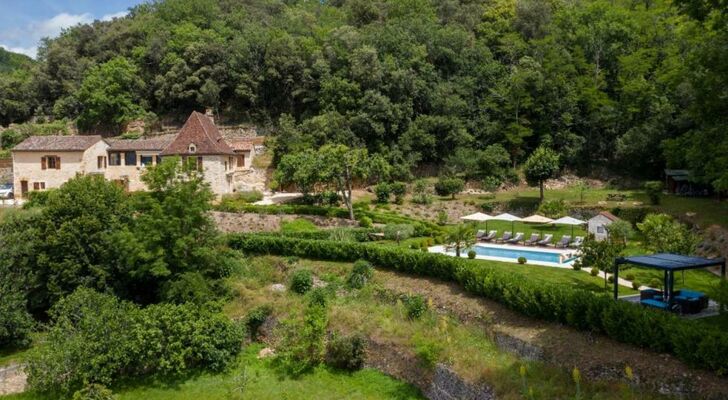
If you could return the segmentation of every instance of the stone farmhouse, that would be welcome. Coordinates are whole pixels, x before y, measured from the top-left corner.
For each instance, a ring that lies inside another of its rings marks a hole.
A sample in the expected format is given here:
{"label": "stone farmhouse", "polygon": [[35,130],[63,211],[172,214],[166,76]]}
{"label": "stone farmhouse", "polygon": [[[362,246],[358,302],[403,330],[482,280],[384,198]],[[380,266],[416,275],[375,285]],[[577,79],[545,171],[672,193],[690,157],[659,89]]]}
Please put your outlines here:
{"label": "stone farmhouse", "polygon": [[254,154],[252,141],[248,138],[223,139],[211,117],[194,111],[183,126],[176,134],[168,134],[137,139],[105,139],[100,136],[78,135],[56,136],[32,136],[17,145],[12,151],[13,163],[13,178],[16,197],[26,198],[29,192],[59,187],[72,177],[85,174],[99,174],[130,191],[146,190],[140,176],[145,168],[159,163],[164,157],[179,156],[184,159],[193,158],[214,193],[219,196],[237,191],[235,183],[237,175],[247,175],[251,169]]}
{"label": "stone farmhouse", "polygon": [[598,241],[602,241],[605,240],[609,237],[608,226],[614,222],[620,219],[608,211],[603,211],[598,214],[587,221],[588,229],[589,234],[593,235],[594,239]]}

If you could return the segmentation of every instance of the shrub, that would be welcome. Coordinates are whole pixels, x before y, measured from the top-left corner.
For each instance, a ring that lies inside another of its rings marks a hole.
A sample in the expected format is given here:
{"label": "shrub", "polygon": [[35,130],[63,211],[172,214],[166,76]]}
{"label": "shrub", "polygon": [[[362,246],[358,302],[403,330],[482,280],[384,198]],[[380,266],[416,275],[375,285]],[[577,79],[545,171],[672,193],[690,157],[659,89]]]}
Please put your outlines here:
{"label": "shrub", "polygon": [[390,240],[404,240],[412,237],[415,232],[415,226],[408,224],[389,224],[384,227],[383,231],[385,239]]}
{"label": "shrub", "polygon": [[590,271],[590,275],[595,277],[598,276],[599,272],[599,269],[596,267],[592,267]]}
{"label": "shrub", "polygon": [[395,204],[402,204],[404,200],[404,196],[406,195],[407,191],[407,185],[403,182],[395,182],[390,184],[390,189],[395,198]]}
{"label": "shrub", "polygon": [[259,333],[259,328],[263,325],[266,320],[272,313],[272,307],[268,305],[263,305],[255,308],[248,312],[244,320],[245,325],[250,336],[252,340],[257,340]]}
{"label": "shrub", "polygon": [[576,271],[580,271],[582,268],[581,264],[579,263],[572,263],[572,269]]}
{"label": "shrub", "polygon": [[0,282],[0,291],[2,291],[2,295],[0,295],[0,349],[7,346],[16,347],[24,347],[30,344],[29,336],[35,325],[33,318],[27,311],[25,297],[19,292],[1,287],[9,282]]}
{"label": "shrub", "polygon": [[565,216],[567,213],[567,207],[565,202],[560,199],[555,200],[547,200],[541,203],[541,204],[538,208],[538,212],[542,214],[547,217],[556,219]]}
{"label": "shrub", "polygon": [[372,264],[365,260],[357,260],[354,264],[351,272],[347,280],[348,285],[352,288],[359,289],[363,287],[373,276],[373,269],[371,265]]}
{"label": "shrub", "polygon": [[644,189],[648,197],[651,204],[656,205],[660,204],[660,199],[662,192],[662,182],[658,181],[649,181],[644,184]]}
{"label": "shrub", "polygon": [[520,274],[516,274],[491,267],[486,263],[475,265],[469,261],[443,255],[413,251],[398,247],[387,247],[358,243],[306,240],[256,235],[228,234],[230,246],[248,253],[288,255],[295,255],[324,260],[349,261],[365,259],[378,266],[412,274],[428,276],[461,284],[465,290],[502,304],[515,311],[527,316],[565,324],[578,329],[604,334],[616,340],[661,352],[670,352],[689,365],[704,368],[722,374],[728,373],[728,359],[724,356],[728,351],[728,338],[717,328],[692,323],[681,319],[677,316],[649,309],[627,302],[615,301],[606,295],[556,284],[552,284]]}
{"label": "shrub", "polygon": [[527,259],[525,257],[521,256],[517,258],[517,260],[519,264],[525,264],[527,263]]}
{"label": "shrub", "polygon": [[502,184],[502,180],[499,178],[495,176],[486,176],[482,182],[482,186],[484,190],[492,192],[498,190],[501,184]]}
{"label": "shrub", "polygon": [[388,203],[391,192],[391,189],[389,184],[385,182],[380,182],[379,184],[375,185],[373,189],[377,199],[377,202],[383,204]]}
{"label": "shrub", "polygon": [[343,336],[334,334],[327,344],[326,349],[325,361],[327,365],[336,368],[349,371],[355,371],[362,368],[366,358],[366,341],[361,335]]}
{"label": "shrub", "polygon": [[640,286],[641,288],[641,283],[640,283],[637,281],[632,281],[632,288],[635,290],[639,290]]}
{"label": "shrub", "polygon": [[423,179],[419,179],[414,182],[413,187],[413,191],[412,202],[418,204],[428,205],[432,203],[432,198],[428,190],[428,186],[427,182]]}
{"label": "shrub", "polygon": [[700,240],[698,236],[689,230],[686,225],[674,220],[672,217],[666,214],[648,214],[642,222],[637,224],[638,228],[644,235],[646,239],[645,242],[648,248],[656,252],[662,252],[684,254],[688,255],[694,253]]}
{"label": "shrub", "polygon": [[328,323],[327,310],[325,306],[312,301],[305,309],[303,321],[287,321],[280,327],[281,337],[277,347],[277,353],[274,359],[274,365],[282,371],[295,377],[300,375],[319,365],[323,361],[325,353],[325,336]]}
{"label": "shrub", "polygon": [[371,228],[373,224],[371,217],[363,216],[358,219],[360,227],[365,228]]}
{"label": "shrub", "polygon": [[475,259],[476,255],[477,255],[475,251],[473,250],[469,250],[467,254],[468,258],[471,259]]}
{"label": "shrub", "polygon": [[448,214],[444,210],[440,210],[437,215],[437,221],[438,225],[446,225],[448,222],[449,218]]}
{"label": "shrub", "polygon": [[311,271],[307,269],[299,269],[294,271],[291,277],[290,282],[290,290],[296,293],[300,294],[304,294],[312,288],[313,284],[313,275]]}
{"label": "shrub", "polygon": [[438,361],[443,350],[443,347],[437,343],[428,341],[424,343],[418,344],[415,348],[415,352],[417,356],[420,360],[423,365],[428,368],[433,368]]}
{"label": "shrub", "polygon": [[649,281],[648,286],[650,287],[658,289],[661,289],[663,285],[663,281],[657,278],[653,278]]}
{"label": "shrub", "polygon": [[103,385],[97,384],[89,384],[84,388],[78,391],[73,394],[72,400],[114,400],[114,396],[112,391]]}
{"label": "shrub", "polygon": [[613,275],[609,275],[607,279],[608,283],[612,284],[614,283],[614,279]]}
{"label": "shrub", "polygon": [[262,193],[258,191],[242,191],[244,192],[239,192],[234,196],[238,199],[246,203],[254,203],[263,199],[264,197],[263,193]]}
{"label": "shrub", "polygon": [[481,209],[486,213],[491,213],[495,210],[496,206],[496,203],[491,201],[487,202],[485,202],[481,204]]}
{"label": "shrub", "polygon": [[635,279],[635,275],[632,273],[629,273],[625,274],[625,279],[630,281],[634,281]]}
{"label": "shrub", "polygon": [[404,303],[406,310],[408,318],[413,319],[419,319],[427,310],[427,304],[424,297],[418,294],[416,295],[409,295],[404,298]]}
{"label": "shrub", "polygon": [[57,397],[66,397],[88,382],[110,385],[124,378],[147,375],[171,375],[180,374],[193,368],[204,368],[217,371],[224,369],[240,351],[245,331],[221,313],[219,306],[209,306],[160,304],[144,308],[89,289],[79,289],[55,304],[49,312],[51,326],[44,341],[30,357],[27,368],[29,386],[32,390]]}
{"label": "shrub", "polygon": [[464,180],[456,177],[441,177],[435,185],[435,192],[440,196],[451,196],[453,200],[457,194],[463,191],[465,184]]}
{"label": "shrub", "polygon": [[711,291],[711,296],[719,305],[719,313],[722,315],[728,313],[728,281],[724,280],[720,280],[718,284]]}
{"label": "shrub", "polygon": [[639,207],[625,208],[617,207],[611,210],[612,214],[620,218],[629,222],[634,226],[638,223],[642,222],[646,216],[650,211],[650,209],[646,207]]}

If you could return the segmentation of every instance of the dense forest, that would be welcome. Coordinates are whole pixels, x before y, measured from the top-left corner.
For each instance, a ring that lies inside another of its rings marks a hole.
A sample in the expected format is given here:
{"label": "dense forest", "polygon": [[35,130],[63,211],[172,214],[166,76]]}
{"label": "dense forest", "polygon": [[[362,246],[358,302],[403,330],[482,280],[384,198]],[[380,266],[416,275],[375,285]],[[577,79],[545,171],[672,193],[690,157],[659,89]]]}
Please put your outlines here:
{"label": "dense forest", "polygon": [[728,189],[728,7],[723,0],[612,0],[319,0],[166,0],[137,5],[125,18],[73,27],[59,37],[42,42],[37,62],[0,73],[0,125],[25,121],[35,114],[74,119],[82,130],[118,130],[131,119],[183,118],[192,109],[211,108],[227,120],[250,121],[276,130],[276,155],[329,143],[357,144],[405,169],[420,163],[443,164],[453,157],[474,160],[504,153],[512,165],[519,165],[540,145],[557,151],[562,166],[586,172],[604,168],[638,177],[656,177],[665,166],[691,169],[695,180],[722,190]]}

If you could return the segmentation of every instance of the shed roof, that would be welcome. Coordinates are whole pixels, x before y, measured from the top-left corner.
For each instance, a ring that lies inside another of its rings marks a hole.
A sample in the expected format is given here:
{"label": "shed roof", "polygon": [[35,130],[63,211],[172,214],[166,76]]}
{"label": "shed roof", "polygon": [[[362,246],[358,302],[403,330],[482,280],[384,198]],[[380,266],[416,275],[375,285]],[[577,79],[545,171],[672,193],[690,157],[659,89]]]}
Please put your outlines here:
{"label": "shed roof", "polygon": [[[196,111],[193,111],[175,138],[161,153],[161,155],[212,155],[227,154],[232,155],[234,152],[224,139],[213,122],[206,116]],[[190,144],[194,144],[195,149],[194,153],[190,151]]]}
{"label": "shed roof", "polygon": [[136,139],[109,139],[108,141],[110,145],[109,150],[114,151],[162,151],[173,142],[177,135],[175,134],[166,134]]}
{"label": "shed roof", "polygon": [[597,216],[602,216],[610,220],[611,221],[616,221],[620,219],[609,211],[602,211],[599,213],[594,217],[592,217],[592,219],[596,217]]}
{"label": "shed roof", "polygon": [[687,176],[690,174],[689,170],[681,169],[665,169],[664,172],[666,176],[672,176],[670,177],[679,176]]}
{"label": "shed roof", "polygon": [[100,135],[49,135],[45,136],[33,136],[29,137],[14,147],[12,151],[84,151],[103,139]]}
{"label": "shed roof", "polygon": [[624,257],[617,260],[617,264],[633,264],[663,270],[680,270],[695,269],[725,264],[725,259],[721,258],[711,259],[699,257],[682,255],[667,253],[658,253],[658,254],[638,256]]}

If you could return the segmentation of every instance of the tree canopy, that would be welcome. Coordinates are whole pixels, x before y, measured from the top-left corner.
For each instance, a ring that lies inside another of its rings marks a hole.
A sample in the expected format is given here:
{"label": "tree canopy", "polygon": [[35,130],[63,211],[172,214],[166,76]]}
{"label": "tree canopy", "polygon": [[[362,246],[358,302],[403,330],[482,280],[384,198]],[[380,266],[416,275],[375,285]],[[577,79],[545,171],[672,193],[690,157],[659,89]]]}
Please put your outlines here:
{"label": "tree canopy", "polygon": [[132,7],[127,17],[73,27],[41,45],[37,61],[0,75],[0,124],[24,121],[36,114],[77,119],[83,128],[117,125],[143,110],[165,118],[182,119],[192,109],[213,108],[225,119],[251,121],[271,128],[277,136],[275,162],[285,154],[328,143],[367,148],[370,154],[380,154],[399,172],[419,163],[440,163],[460,148],[482,151],[496,144],[506,150],[512,164],[521,164],[540,145],[557,151],[564,167],[585,170],[607,167],[639,177],[657,177],[664,167],[692,169],[694,180],[722,189],[728,188],[727,123],[728,32],[724,1],[658,0],[645,2],[593,0],[570,2],[559,0],[378,0],[294,1],[275,0],[163,0]]}

